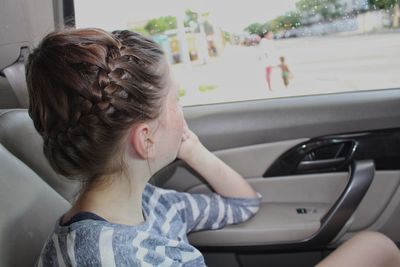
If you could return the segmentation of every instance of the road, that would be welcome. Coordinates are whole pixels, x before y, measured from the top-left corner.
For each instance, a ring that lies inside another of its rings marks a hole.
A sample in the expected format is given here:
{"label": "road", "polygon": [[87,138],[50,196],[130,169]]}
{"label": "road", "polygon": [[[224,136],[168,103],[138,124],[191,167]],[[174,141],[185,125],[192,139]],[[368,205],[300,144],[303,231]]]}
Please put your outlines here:
{"label": "road", "polygon": [[[180,99],[183,106],[191,105],[268,98],[340,92],[347,91],[380,89],[400,87],[400,33],[379,33],[366,35],[346,35],[287,39],[274,41],[279,55],[284,55],[289,66],[294,76],[288,88],[284,88],[279,69],[273,69],[272,82],[273,91],[268,91],[265,80],[264,69],[258,58],[258,47],[227,46],[220,57],[213,59],[206,65],[195,63],[189,66],[177,65],[172,66],[174,74],[185,91],[185,95]],[[214,85],[215,89],[204,91],[197,90],[200,85]]]}

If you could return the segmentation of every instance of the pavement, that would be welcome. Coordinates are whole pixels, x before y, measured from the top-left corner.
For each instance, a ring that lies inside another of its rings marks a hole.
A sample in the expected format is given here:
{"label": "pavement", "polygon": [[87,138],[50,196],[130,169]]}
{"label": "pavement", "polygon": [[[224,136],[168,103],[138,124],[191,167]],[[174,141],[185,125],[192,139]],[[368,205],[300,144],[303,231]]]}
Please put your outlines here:
{"label": "pavement", "polygon": [[[203,64],[196,62],[186,66],[181,64],[171,66],[173,72],[186,94],[180,98],[183,106],[248,100],[266,98],[270,98],[364,90],[387,89],[400,87],[400,32],[389,32],[387,33],[356,35],[342,35],[274,40],[278,56],[284,56],[293,76],[288,88],[284,87],[279,68],[274,69],[272,75],[272,91],[269,91],[266,84],[264,67],[258,58],[259,52],[258,47],[226,46],[219,58],[212,58],[208,64]],[[215,89],[203,91],[197,90],[200,85],[213,85]]]}

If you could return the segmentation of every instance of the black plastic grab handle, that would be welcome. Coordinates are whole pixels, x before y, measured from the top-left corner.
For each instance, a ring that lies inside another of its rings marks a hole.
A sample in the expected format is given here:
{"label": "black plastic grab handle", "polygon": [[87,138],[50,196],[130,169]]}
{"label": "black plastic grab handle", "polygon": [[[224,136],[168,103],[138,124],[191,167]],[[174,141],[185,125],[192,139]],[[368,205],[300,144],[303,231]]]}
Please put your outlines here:
{"label": "black plastic grab handle", "polygon": [[336,168],[341,165],[345,164],[347,160],[347,158],[343,157],[338,157],[340,158],[326,159],[322,160],[306,161],[301,161],[298,166],[297,169],[300,171],[318,170],[323,169],[329,169]]}
{"label": "black plastic grab handle", "polygon": [[[309,141],[298,145],[286,152],[281,156],[267,169],[263,175],[264,178],[271,177],[293,175],[308,173],[317,173],[337,171],[346,171],[347,168],[352,160],[358,145],[358,141],[353,139],[329,138],[325,138],[323,139],[318,139]],[[337,145],[339,146],[338,150],[330,156],[326,157],[326,155],[321,159],[310,156],[320,149]]]}
{"label": "black plastic grab handle", "polygon": [[312,245],[322,246],[327,244],[334,239],[355,211],[361,202],[369,188],[373,180],[375,173],[375,165],[373,160],[363,160],[361,161],[352,161],[350,168],[350,177],[346,187],[337,201],[322,219],[319,231],[309,238],[308,243]]}

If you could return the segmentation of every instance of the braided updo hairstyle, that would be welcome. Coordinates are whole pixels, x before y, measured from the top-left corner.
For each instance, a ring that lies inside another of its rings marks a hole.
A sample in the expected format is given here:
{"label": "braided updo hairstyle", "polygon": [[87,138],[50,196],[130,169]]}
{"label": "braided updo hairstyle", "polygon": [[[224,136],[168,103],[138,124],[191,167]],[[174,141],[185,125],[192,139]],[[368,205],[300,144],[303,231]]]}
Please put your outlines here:
{"label": "braided updo hairstyle", "polygon": [[112,174],[123,169],[123,158],[120,153],[122,141],[128,130],[134,123],[158,118],[162,109],[162,100],[165,95],[167,65],[163,52],[155,42],[136,33],[128,31],[116,31],[111,33],[98,29],[70,29],[49,33],[29,57],[27,69],[27,80],[30,99],[29,113],[37,130],[44,139],[44,153],[53,168],[59,173],[67,177],[83,179],[84,182],[89,182],[103,175]]}

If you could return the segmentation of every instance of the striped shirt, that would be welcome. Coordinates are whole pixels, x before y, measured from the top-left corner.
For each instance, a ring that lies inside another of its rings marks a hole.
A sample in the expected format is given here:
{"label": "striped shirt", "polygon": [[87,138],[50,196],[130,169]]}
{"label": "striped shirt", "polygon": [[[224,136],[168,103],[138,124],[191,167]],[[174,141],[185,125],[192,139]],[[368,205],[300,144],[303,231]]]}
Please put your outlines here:
{"label": "striped shirt", "polygon": [[240,223],[250,218],[258,211],[261,197],[249,199],[241,198],[227,198],[214,193],[210,194],[192,194],[163,189],[147,184],[142,196],[142,207],[145,220],[141,225],[131,226],[112,223],[104,220],[88,219],[80,220],[64,226],[60,225],[60,219],[56,225],[54,231],[46,242],[36,265],[38,266],[127,266],[205,266],[204,258],[200,252],[188,242],[187,233],[201,230],[222,228],[226,225]]}

